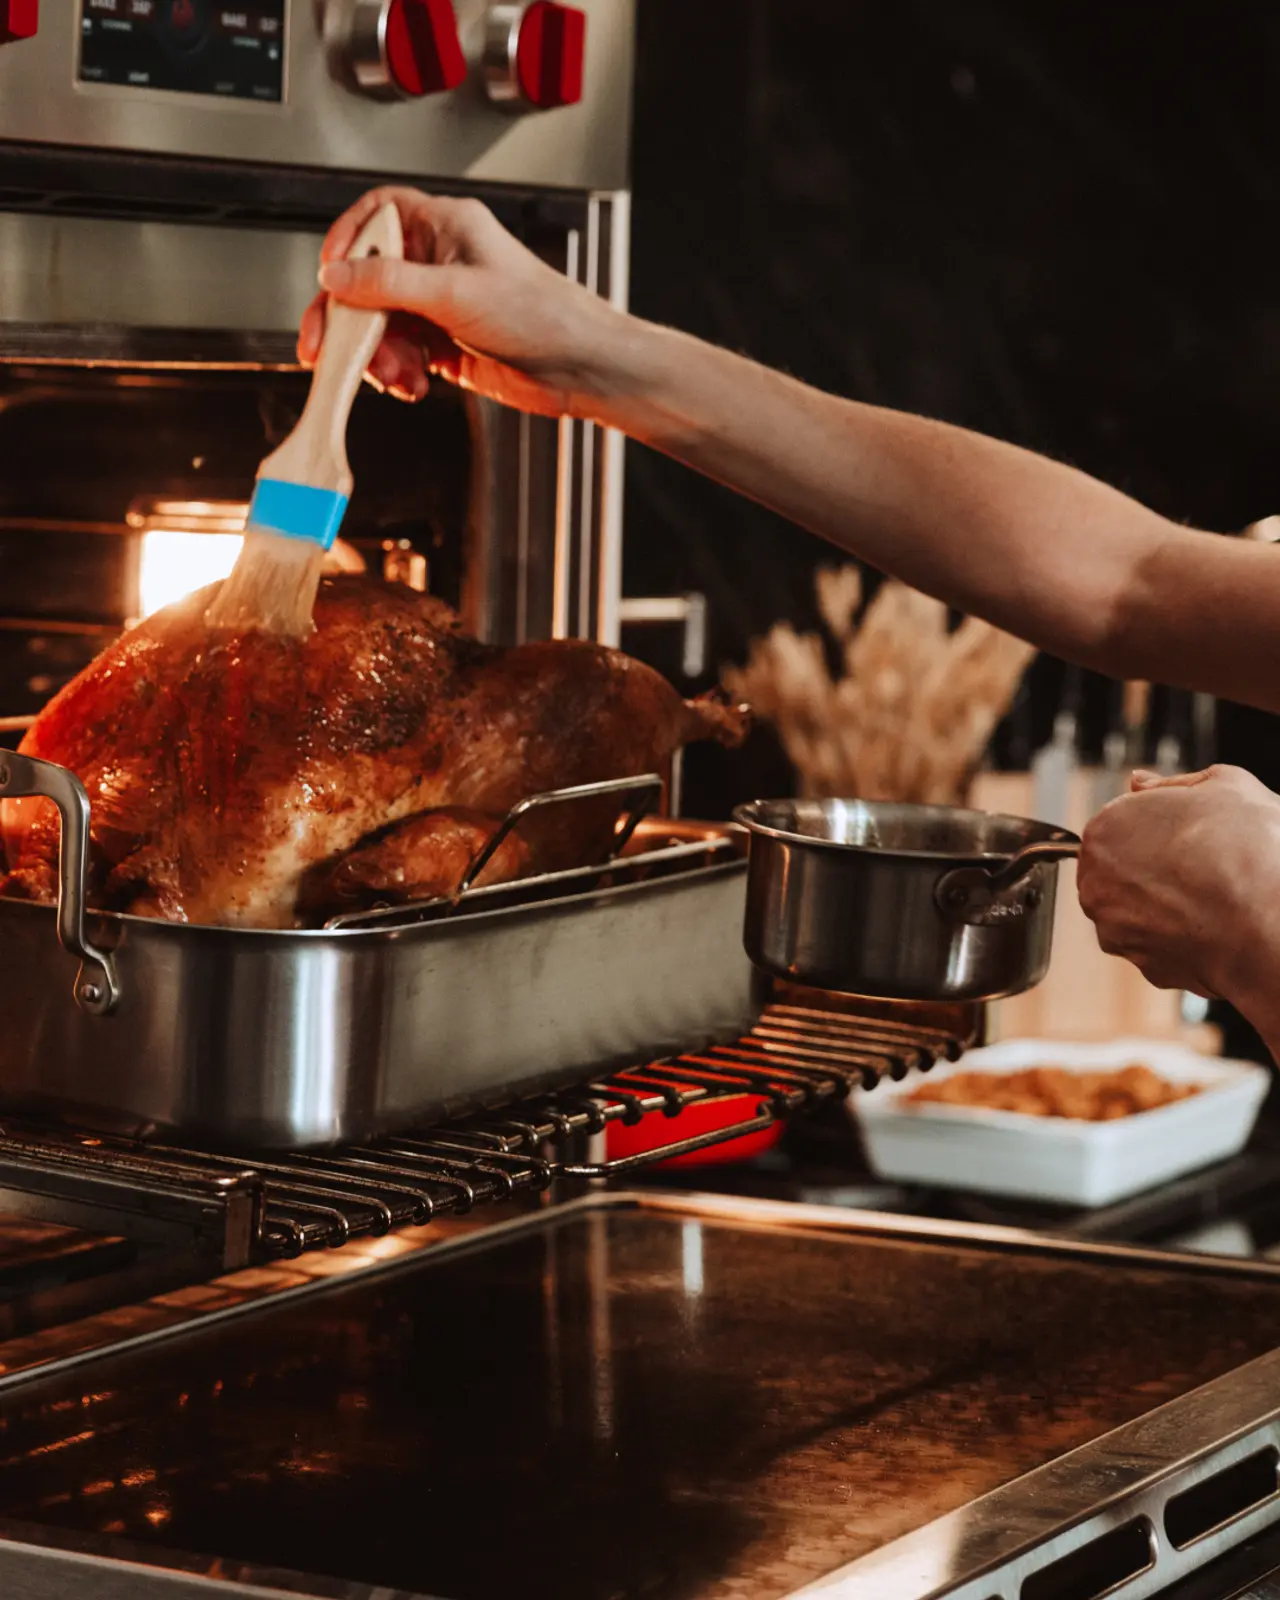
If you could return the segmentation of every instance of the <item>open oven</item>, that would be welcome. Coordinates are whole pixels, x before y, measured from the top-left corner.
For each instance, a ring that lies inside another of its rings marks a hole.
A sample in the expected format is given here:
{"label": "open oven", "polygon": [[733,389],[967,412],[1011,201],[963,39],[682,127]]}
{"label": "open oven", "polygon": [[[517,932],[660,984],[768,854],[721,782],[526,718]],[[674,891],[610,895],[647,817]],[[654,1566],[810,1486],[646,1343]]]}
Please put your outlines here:
{"label": "open oven", "polygon": [[[625,297],[631,17],[622,0],[587,6],[585,35],[559,40],[570,84],[524,84],[546,107],[524,94],[520,66],[533,22],[496,7],[391,6],[391,35],[379,4],[261,0],[242,7],[81,0],[40,9],[37,32],[0,47],[0,451],[0,557],[4,574],[0,706],[16,717],[35,709],[123,623],[227,568],[258,460],[296,418],[307,383],[292,354],[298,318],[314,292],[319,239],[338,212],[372,184],[388,178],[481,197],[546,259],[607,297]],[[589,425],[524,417],[441,386],[415,411],[368,390],[354,408],[350,451],[358,485],[344,535],[353,557],[459,604],[474,632],[498,642],[553,636],[618,638],[621,442]],[[461,50],[481,56],[462,87],[441,93],[464,62]]]}
{"label": "open oven", "polygon": [[[310,382],[295,360],[296,324],[314,292],[319,243],[335,215],[378,181],[478,197],[543,258],[603,297],[625,301],[633,22],[631,0],[490,5],[480,0],[76,0],[68,6],[4,0],[0,27],[0,741],[14,746],[39,709],[111,640],[158,608],[231,570],[258,462],[294,426]],[[66,849],[60,911],[6,901],[0,939],[12,1030],[0,1050],[10,1141],[9,1204],[29,1218],[104,1221],[143,1241],[173,1212],[184,1247],[227,1265],[410,1222],[604,1168],[608,1130],[702,1106],[664,1141],[685,1150],[764,1129],[797,1105],[932,1059],[972,1032],[973,1017],[867,1024],[775,1065],[767,1032],[737,1057],[765,1002],[736,938],[744,881],[742,841],[731,828],[678,824],[679,755],[668,771],[619,787],[620,827],[610,859],[504,890],[479,887],[405,914],[355,913],[309,935],[213,947],[201,931],[84,914],[84,886]],[[586,422],[528,417],[441,383],[415,408],[366,388],[355,402],[348,441],[356,485],[336,559],[446,600],[476,637],[503,646],[552,637],[619,642],[624,624],[685,624],[687,675],[700,674],[706,622],[696,597],[621,598],[621,438]],[[407,1173],[336,1176],[361,1141],[452,1118]],[[274,1217],[263,1186],[292,1160],[278,1151],[328,1148],[329,1178],[286,1187],[301,1209]],[[615,1080],[652,1057],[725,1040],[731,1056]],[[248,1187],[212,1179],[254,1147],[260,1159]],[[22,764],[0,749],[0,788],[21,794]],[[614,1142],[624,1166],[644,1157],[634,1138]],[[73,788],[63,825],[84,822]]]}
{"label": "open oven", "polygon": [[[0,739],[14,745],[39,708],[123,629],[231,569],[257,464],[296,421],[310,382],[293,353],[298,319],[314,293],[319,242],[339,210],[381,180],[478,197],[543,258],[604,297],[625,300],[633,24],[631,0],[592,0],[586,7],[442,0],[78,0],[66,6],[5,0],[0,30]],[[0,1048],[9,1110],[71,1116],[98,1135],[189,1136],[206,1145],[324,1146],[402,1128],[410,1104],[431,1121],[484,1109],[749,1027],[762,1001],[736,940],[707,953],[737,921],[745,874],[733,830],[639,820],[641,808],[678,812],[678,754],[670,770],[622,788],[618,858],[499,895],[482,887],[403,918],[358,914],[303,941],[195,953],[202,972],[144,955],[150,928],[90,918],[67,850],[56,936],[50,907],[4,905],[7,985],[30,1029]],[[347,440],[356,484],[337,559],[445,599],[477,638],[504,646],[551,637],[619,642],[623,623],[686,623],[688,673],[698,674],[704,618],[689,599],[621,599],[621,438],[586,422],[528,417],[441,383],[415,408],[366,388],[357,399]],[[405,1040],[436,1037],[437,1055],[404,1080]],[[5,755],[0,786],[20,794],[20,763]],[[57,936],[84,960],[80,979],[54,944]],[[566,1123],[601,1138],[596,1113]],[[385,992],[411,996],[388,1023]],[[258,980],[274,968],[283,985],[268,994]],[[255,992],[225,988],[233,967]],[[283,1054],[252,1060],[272,1037]],[[57,1085],[73,1061],[79,1086]],[[467,978],[501,968],[503,983]]]}
{"label": "open oven", "polygon": [[[598,0],[584,9],[407,0],[257,0],[243,7],[168,0],[77,0],[72,6],[5,6],[0,60],[0,510],[0,730],[11,745],[48,699],[130,623],[231,570],[258,462],[295,424],[310,383],[293,354],[298,319],[314,293],[319,241],[340,209],[381,180],[479,197],[546,261],[619,303],[626,292],[632,17],[628,0]],[[208,1116],[213,1078],[275,1085],[276,1110],[251,1114],[261,1137],[297,1145],[372,1134],[369,1082],[394,1120],[420,1091],[398,1082],[396,1035],[419,1035],[446,991],[457,1005],[460,977],[437,965],[435,989],[379,1039],[368,987],[404,986],[383,970],[410,938],[425,947],[434,934],[363,927],[293,951],[281,991],[227,998],[208,974],[143,974],[139,927],[110,959],[44,1009],[18,970],[31,959],[38,986],[56,960],[40,918],[8,929],[11,988],[26,991],[34,1035],[3,1051],[11,1104],[69,1103],[53,1086],[52,1062],[93,1059],[97,1081],[140,1091],[107,1096],[133,1125],[185,1126],[225,1140],[233,1130]],[[553,637],[619,642],[622,439],[588,423],[528,417],[441,383],[415,408],[365,387],[353,410],[348,443],[356,484],[336,558],[445,599],[477,638],[504,646]],[[478,984],[433,1074],[432,1117],[534,1090],[683,1041],[708,1006],[721,1033],[754,1014],[746,964],[689,961],[709,917],[732,920],[742,867],[720,829],[697,843],[640,832],[641,866],[612,867],[615,937],[648,953],[639,961],[585,929],[536,999],[513,975],[502,996],[540,1045],[510,1086],[493,994]],[[564,997],[593,938],[667,1013],[639,1031],[607,999],[617,971],[584,988],[567,1032]],[[541,971],[559,923],[552,915],[464,958]],[[625,879],[674,873],[705,880],[680,916],[684,939],[654,937],[671,916],[655,883],[635,918]],[[318,1035],[299,1036],[297,996],[323,1033],[347,1032],[360,1084],[352,1101],[346,1064],[329,1076],[345,1111],[315,1091],[315,1062],[332,1054]],[[202,1053],[227,1016],[242,1017],[241,1036],[224,1040],[221,1068],[184,1058],[183,1038]],[[275,1017],[292,1063],[249,1060]],[[207,991],[208,1016],[176,1018],[166,995]],[[376,971],[340,978],[330,964],[374,947]],[[678,758],[662,777],[668,812],[678,809]],[[640,601],[638,620],[668,621],[673,606]],[[486,1064],[457,1039],[491,1035]],[[312,1084],[302,1127],[295,1068]],[[171,1089],[145,1087],[163,1059]],[[79,891],[69,879],[62,898],[71,923]],[[598,873],[559,890],[598,891]],[[264,974],[263,945],[242,970]],[[156,1043],[162,1012],[178,1031]],[[475,928],[455,903],[450,927]],[[115,1018],[105,1030],[90,1019],[106,1006]],[[79,1107],[97,1125],[104,1107]]]}

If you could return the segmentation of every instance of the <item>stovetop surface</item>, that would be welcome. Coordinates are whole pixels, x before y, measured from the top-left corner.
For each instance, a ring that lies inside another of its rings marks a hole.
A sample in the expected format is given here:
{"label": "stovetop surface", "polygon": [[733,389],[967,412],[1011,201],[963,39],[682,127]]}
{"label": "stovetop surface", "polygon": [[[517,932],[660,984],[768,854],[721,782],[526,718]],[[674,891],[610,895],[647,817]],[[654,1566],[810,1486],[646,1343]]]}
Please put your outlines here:
{"label": "stovetop surface", "polygon": [[21,1312],[11,1317],[7,1309],[53,1287],[61,1287],[106,1273],[130,1263],[136,1254],[123,1238],[100,1236],[69,1227],[33,1219],[0,1215],[0,1330],[10,1322],[20,1320]]}
{"label": "stovetop surface", "polygon": [[655,1210],[580,1210],[401,1270],[16,1389],[0,1416],[0,1503],[8,1520],[87,1540],[91,1548],[232,1575],[241,1569],[306,1572],[459,1600],[518,1593],[530,1600],[779,1596],[1272,1348],[1280,1309],[1280,1279],[1190,1274],[1152,1265],[1118,1271],[1094,1259],[849,1233],[764,1228]]}

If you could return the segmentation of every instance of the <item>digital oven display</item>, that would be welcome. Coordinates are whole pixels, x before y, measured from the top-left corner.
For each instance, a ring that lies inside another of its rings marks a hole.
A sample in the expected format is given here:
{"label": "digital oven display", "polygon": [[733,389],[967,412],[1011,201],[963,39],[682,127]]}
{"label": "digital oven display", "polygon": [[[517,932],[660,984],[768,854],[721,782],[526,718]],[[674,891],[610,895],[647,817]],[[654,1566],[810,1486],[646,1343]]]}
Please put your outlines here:
{"label": "digital oven display", "polygon": [[279,103],[283,97],[285,41],[285,0],[245,0],[244,4],[226,4],[216,0],[80,0],[81,24],[80,80],[85,81]]}

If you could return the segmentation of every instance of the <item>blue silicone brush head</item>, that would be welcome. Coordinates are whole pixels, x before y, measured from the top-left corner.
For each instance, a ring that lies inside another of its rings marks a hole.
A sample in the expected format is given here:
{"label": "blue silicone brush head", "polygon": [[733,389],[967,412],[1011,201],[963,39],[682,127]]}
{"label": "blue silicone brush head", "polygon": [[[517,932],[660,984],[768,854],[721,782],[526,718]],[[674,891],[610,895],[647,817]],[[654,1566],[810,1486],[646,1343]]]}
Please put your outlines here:
{"label": "blue silicone brush head", "polygon": [[271,478],[260,478],[256,482],[246,521],[246,531],[272,534],[314,543],[325,551],[331,549],[341,526],[349,499],[342,492]]}
{"label": "blue silicone brush head", "polygon": [[234,569],[205,614],[209,625],[242,629],[255,628],[304,638],[311,630],[311,615],[325,559],[335,541],[349,501],[345,492],[273,477],[258,478],[245,522],[245,543]]}

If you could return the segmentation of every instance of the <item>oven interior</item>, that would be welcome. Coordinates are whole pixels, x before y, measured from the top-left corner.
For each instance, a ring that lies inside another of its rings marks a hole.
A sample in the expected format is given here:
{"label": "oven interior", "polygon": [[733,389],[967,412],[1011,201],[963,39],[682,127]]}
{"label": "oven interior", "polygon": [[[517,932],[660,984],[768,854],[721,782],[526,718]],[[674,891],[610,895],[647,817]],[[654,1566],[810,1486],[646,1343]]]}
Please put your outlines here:
{"label": "oven interior", "polygon": [[[0,367],[0,605],[0,715],[31,716],[129,622],[226,571],[239,544],[234,524],[243,517],[259,461],[292,429],[305,399],[308,379],[302,372],[120,370],[53,365]],[[472,420],[464,398],[442,385],[411,408],[365,387],[353,411],[348,448],[357,485],[342,536],[370,571],[429,590],[456,608],[464,604],[473,471]]]}

